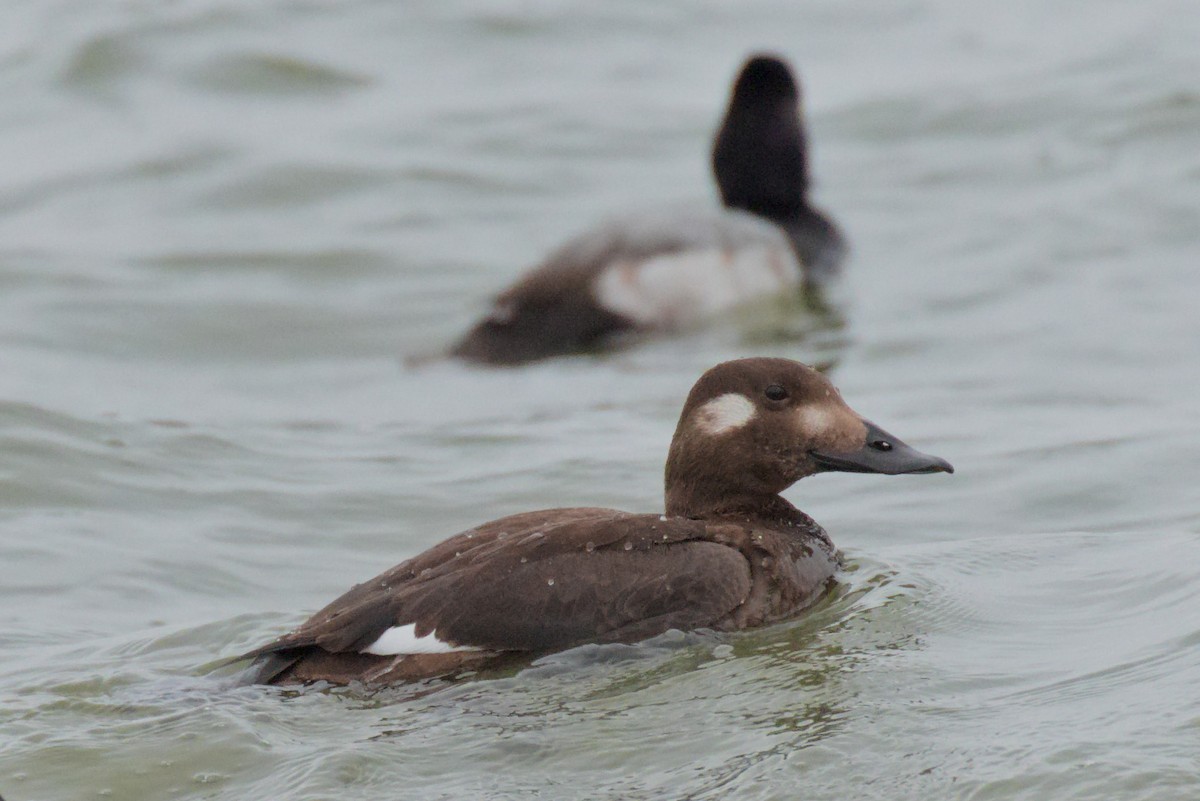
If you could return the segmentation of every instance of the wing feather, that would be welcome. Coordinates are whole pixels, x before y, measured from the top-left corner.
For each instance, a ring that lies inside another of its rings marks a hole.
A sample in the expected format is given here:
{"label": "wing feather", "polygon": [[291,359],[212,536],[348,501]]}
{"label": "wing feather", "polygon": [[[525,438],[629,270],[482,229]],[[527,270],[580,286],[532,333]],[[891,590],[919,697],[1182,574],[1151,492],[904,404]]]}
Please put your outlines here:
{"label": "wing feather", "polygon": [[415,623],[418,637],[435,631],[442,641],[499,650],[550,650],[588,641],[639,639],[672,628],[688,629],[713,625],[743,602],[750,593],[751,571],[738,549],[722,544],[722,525],[675,518],[667,523],[655,515],[635,515],[604,509],[553,509],[507,517],[459,534],[345,593],[292,632],[246,655],[256,657],[314,647],[333,653],[361,651],[390,627]]}

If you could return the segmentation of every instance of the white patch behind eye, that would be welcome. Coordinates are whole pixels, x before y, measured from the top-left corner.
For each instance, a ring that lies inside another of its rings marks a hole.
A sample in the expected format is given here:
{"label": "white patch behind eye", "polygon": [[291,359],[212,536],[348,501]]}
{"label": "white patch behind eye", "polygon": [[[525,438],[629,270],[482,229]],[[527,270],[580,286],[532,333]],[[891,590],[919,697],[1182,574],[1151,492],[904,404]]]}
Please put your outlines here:
{"label": "white patch behind eye", "polygon": [[464,651],[477,651],[482,649],[474,646],[457,646],[438,639],[435,632],[419,637],[415,635],[416,623],[410,623],[405,625],[392,627],[384,631],[378,639],[359,652],[363,653],[384,656],[407,654],[425,654],[448,653]]}
{"label": "white patch behind eye", "polygon": [[696,426],[702,431],[711,435],[716,435],[739,429],[749,423],[756,415],[756,404],[741,393],[726,393],[704,403],[695,413]]}

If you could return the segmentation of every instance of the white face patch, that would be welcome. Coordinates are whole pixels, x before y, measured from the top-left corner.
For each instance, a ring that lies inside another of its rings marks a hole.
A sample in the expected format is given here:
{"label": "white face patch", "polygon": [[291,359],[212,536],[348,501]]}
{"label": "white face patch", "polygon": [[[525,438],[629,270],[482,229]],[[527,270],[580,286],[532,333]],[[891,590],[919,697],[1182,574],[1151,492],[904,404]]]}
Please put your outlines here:
{"label": "white face patch", "polygon": [[694,415],[696,426],[706,434],[717,435],[742,428],[753,419],[756,413],[756,407],[753,401],[739,393],[726,393],[707,402],[697,409]]}
{"label": "white face patch", "polygon": [[836,424],[838,417],[834,409],[825,404],[807,404],[797,408],[796,413],[800,430],[811,436],[820,434]]}
{"label": "white face patch", "polygon": [[864,424],[857,414],[841,403],[831,401],[826,402],[809,403],[795,409],[797,427],[810,440],[819,439],[838,447],[843,446],[850,448],[862,446],[861,439],[865,430]]}
{"label": "white face patch", "polygon": [[412,623],[401,626],[394,626],[384,631],[379,638],[361,651],[362,653],[385,656],[408,654],[425,654],[448,653],[466,651],[477,651],[482,649],[472,646],[457,646],[437,639],[435,631],[420,638],[415,635],[416,623]]}

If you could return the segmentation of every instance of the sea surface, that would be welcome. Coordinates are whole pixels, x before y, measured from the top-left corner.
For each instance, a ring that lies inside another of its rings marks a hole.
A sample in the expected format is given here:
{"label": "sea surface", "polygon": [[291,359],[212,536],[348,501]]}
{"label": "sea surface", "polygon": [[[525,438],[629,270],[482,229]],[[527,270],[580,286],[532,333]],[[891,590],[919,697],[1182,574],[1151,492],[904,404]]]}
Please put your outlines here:
{"label": "sea surface", "polygon": [[[6,801],[461,799],[907,799],[1165,801],[1200,798],[1200,11],[1193,0],[932,0],[693,2],[534,0],[11,0],[0,14],[0,791]],[[342,591],[461,529],[515,511],[564,505],[660,510],[662,463],[686,391],[707,366],[740,355],[782,355],[822,364],[857,411],[958,468],[954,476],[814,476],[786,494],[825,526],[850,560],[837,593],[805,619],[741,634],[671,633],[639,645],[577,648],[506,673],[416,692],[239,688],[227,659],[292,627]],[[770,304],[686,336],[515,369],[480,369],[435,358],[506,283],[562,241],[604,218],[676,203],[716,203],[707,148],[739,63],[757,49],[786,55],[803,76],[817,202],[842,223],[854,250],[830,314]]]}

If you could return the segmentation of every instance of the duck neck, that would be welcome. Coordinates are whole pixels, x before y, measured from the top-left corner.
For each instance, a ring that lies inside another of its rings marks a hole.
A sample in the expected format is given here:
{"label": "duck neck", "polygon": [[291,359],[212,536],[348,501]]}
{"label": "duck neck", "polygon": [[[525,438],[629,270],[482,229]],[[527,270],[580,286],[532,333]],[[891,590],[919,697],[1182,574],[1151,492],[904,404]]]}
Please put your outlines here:
{"label": "duck neck", "polygon": [[812,519],[778,494],[768,492],[760,493],[753,492],[712,494],[703,486],[695,484],[669,486],[666,495],[666,515],[698,519],[729,518],[788,526],[812,524]]}
{"label": "duck neck", "polygon": [[805,196],[801,194],[785,202],[773,201],[747,202],[734,207],[751,213],[777,225],[786,230],[790,230],[794,226],[801,223],[813,213]]}

